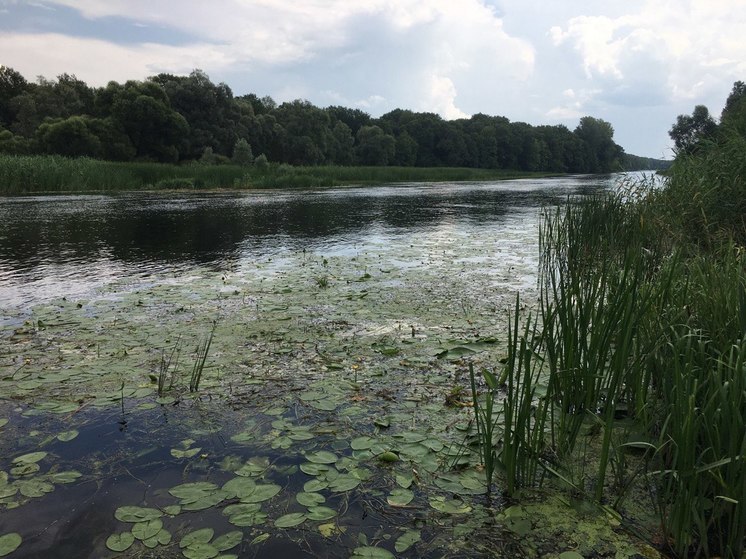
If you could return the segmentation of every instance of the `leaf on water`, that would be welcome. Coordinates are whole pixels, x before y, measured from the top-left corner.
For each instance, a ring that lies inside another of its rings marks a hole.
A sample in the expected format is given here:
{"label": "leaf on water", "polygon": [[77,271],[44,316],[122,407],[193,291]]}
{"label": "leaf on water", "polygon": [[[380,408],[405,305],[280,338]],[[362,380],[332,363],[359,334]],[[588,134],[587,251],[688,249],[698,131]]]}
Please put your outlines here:
{"label": "leaf on water", "polygon": [[356,548],[353,552],[352,559],[395,559],[395,556],[390,552],[382,548],[376,547],[367,546]]}
{"label": "leaf on water", "polygon": [[583,555],[579,554],[578,552],[572,551],[567,551],[565,552],[564,552],[559,555],[559,559],[584,559]]}
{"label": "leaf on water", "polygon": [[265,541],[269,539],[270,535],[267,533],[262,533],[254,538],[250,543],[250,545],[256,545]]}
{"label": "leaf on water", "polygon": [[[122,552],[126,550],[134,543],[135,537],[131,532],[124,532],[122,533],[112,534],[107,538],[106,543],[107,548],[115,552]],[[2,556],[1,552],[0,556]]]}
{"label": "leaf on water", "polygon": [[304,485],[304,492],[309,493],[316,492],[326,489],[328,486],[328,482],[316,479],[308,481]]}
{"label": "leaf on water", "polygon": [[200,543],[208,543],[212,538],[214,534],[214,530],[211,528],[202,528],[189,533],[184,536],[179,543],[179,545],[182,549]]}
{"label": "leaf on water", "polygon": [[170,505],[162,508],[163,512],[167,515],[172,516],[177,516],[181,511],[181,505]]}
{"label": "leaf on water", "polygon": [[318,528],[319,533],[325,538],[330,538],[341,535],[346,531],[346,527],[342,526],[338,526],[336,522],[331,522],[333,523],[328,523],[319,525]]}
{"label": "leaf on water", "polygon": [[321,521],[326,520],[333,518],[337,515],[337,511],[331,508],[323,506],[313,506],[308,508],[308,512],[307,515],[309,520]]}
{"label": "leaf on water", "polygon": [[208,493],[212,493],[218,489],[217,485],[209,482],[194,482],[192,483],[180,484],[169,489],[169,493],[173,496],[183,501],[196,500]]}
{"label": "leaf on water", "polygon": [[413,492],[407,489],[399,488],[393,490],[387,498],[387,502],[392,506],[399,507],[406,506],[413,500],[414,496]]}
{"label": "leaf on water", "polygon": [[303,523],[309,517],[304,513],[291,513],[282,516],[275,520],[275,526],[279,528],[288,528],[297,526]]}
{"label": "leaf on water", "polygon": [[18,486],[20,493],[24,496],[31,498],[38,498],[42,497],[46,494],[54,491],[54,485],[39,479],[30,479],[28,480],[19,480],[15,482]]}
{"label": "leaf on water", "polygon": [[159,533],[163,526],[163,521],[159,518],[147,521],[136,523],[132,528],[132,533],[135,538],[139,540],[143,540],[154,537]]}
{"label": "leaf on water", "polygon": [[72,483],[83,476],[79,471],[66,471],[54,473],[48,475],[48,480],[53,483],[61,484],[65,484]]}
{"label": "leaf on water", "polygon": [[301,492],[296,495],[296,501],[301,505],[309,507],[318,505],[325,502],[325,497],[319,493],[311,492]]}
{"label": "leaf on water", "polygon": [[408,530],[398,538],[395,543],[395,549],[397,553],[402,553],[409,549],[413,545],[421,540],[421,534],[419,530]]}
{"label": "leaf on water", "polygon": [[213,559],[219,555],[219,551],[213,546],[208,543],[194,543],[189,546],[182,549],[182,554],[188,559]]}
{"label": "leaf on water", "polygon": [[146,508],[135,506],[124,506],[117,509],[114,514],[115,518],[123,522],[137,523],[151,520],[162,517],[163,514],[160,510],[152,508]]}
{"label": "leaf on water", "polygon": [[9,419],[5,418],[0,418],[0,428],[4,427],[9,421]]}
{"label": "leaf on water", "polygon": [[415,478],[411,475],[405,474],[396,474],[395,478],[396,482],[401,488],[408,489],[412,484]]}
{"label": "leaf on water", "polygon": [[25,476],[36,473],[40,470],[40,465],[37,463],[31,463],[27,464],[22,464],[14,467],[10,469],[10,473],[14,476],[18,477]]}
{"label": "leaf on water", "polygon": [[367,450],[371,448],[376,440],[368,436],[361,436],[357,437],[351,441],[350,445],[353,450]]}
{"label": "leaf on water", "polygon": [[359,479],[350,475],[341,475],[333,480],[329,482],[329,489],[334,492],[343,492],[351,490],[357,487],[360,483]]}
{"label": "leaf on water", "polygon": [[447,499],[444,497],[439,496],[430,499],[429,502],[431,507],[440,512],[451,514],[466,514],[472,510],[470,506],[459,499]]}
{"label": "leaf on water", "polygon": [[249,495],[255,491],[257,486],[255,481],[248,477],[236,477],[225,483],[222,488],[226,494],[226,498],[231,498],[236,497],[240,499]]}
{"label": "leaf on water", "polygon": [[26,454],[13,459],[12,463],[18,465],[34,463],[38,462],[47,456],[47,452],[40,451]]}
{"label": "leaf on water", "polygon": [[317,464],[334,464],[338,459],[337,455],[331,452],[327,451],[317,451],[306,455],[306,459],[310,462]]}
{"label": "leaf on water", "polygon": [[187,450],[173,449],[170,450],[170,454],[175,458],[179,459],[184,458],[191,458],[198,454],[201,450],[200,446],[195,448],[192,448]]}
{"label": "leaf on water", "polygon": [[281,491],[281,486],[274,484],[266,484],[264,485],[256,485],[255,489],[252,493],[241,498],[242,503],[258,503],[269,500]]}
{"label": "leaf on water", "polygon": [[239,531],[231,531],[216,538],[212,543],[213,547],[215,547],[220,552],[229,550],[234,547],[240,543],[243,537],[243,532]]}

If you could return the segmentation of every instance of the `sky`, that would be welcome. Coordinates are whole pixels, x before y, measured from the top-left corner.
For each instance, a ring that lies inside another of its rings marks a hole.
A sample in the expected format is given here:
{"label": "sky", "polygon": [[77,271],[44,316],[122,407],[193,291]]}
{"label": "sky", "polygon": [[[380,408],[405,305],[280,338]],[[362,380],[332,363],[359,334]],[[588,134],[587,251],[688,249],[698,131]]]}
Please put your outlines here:
{"label": "sky", "polygon": [[667,133],[679,114],[690,114],[696,104],[705,104],[717,118],[735,81],[746,79],[746,0],[209,0],[0,0],[0,64],[19,70],[29,80],[72,73],[94,87],[162,73],[186,74],[199,67],[216,83],[226,82],[235,94],[269,95],[279,102],[303,98],[318,106],[341,105],[360,109],[376,117],[396,108],[438,113],[448,120],[482,113],[534,124],[562,124],[573,130],[582,116],[601,118],[613,124],[615,141],[631,154],[670,159],[672,143]]}

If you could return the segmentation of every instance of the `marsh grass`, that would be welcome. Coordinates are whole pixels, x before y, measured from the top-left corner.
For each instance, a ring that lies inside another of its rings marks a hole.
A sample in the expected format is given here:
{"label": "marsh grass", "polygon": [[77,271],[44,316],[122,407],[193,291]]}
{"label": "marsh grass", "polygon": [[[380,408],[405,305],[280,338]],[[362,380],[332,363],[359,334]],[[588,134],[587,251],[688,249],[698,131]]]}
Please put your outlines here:
{"label": "marsh grass", "polygon": [[548,175],[513,171],[463,168],[367,167],[344,167],[332,166],[298,167],[287,165],[271,165],[267,167],[246,167],[234,165],[206,165],[194,163],[181,165],[141,162],[115,162],[84,158],[67,158],[59,156],[16,156],[0,154],[0,195],[18,194],[172,189],[198,190],[203,189],[307,188],[358,184],[377,184],[399,182],[463,181],[495,180]]}
{"label": "marsh grass", "polygon": [[189,388],[190,392],[197,392],[199,388],[200,383],[216,328],[218,323],[214,322],[211,331],[205,339],[201,341],[197,348],[196,355],[190,378]]}
{"label": "marsh grass", "polygon": [[[745,149],[739,162],[723,161],[723,154],[711,153],[676,164],[670,184],[659,191],[649,189],[640,196],[626,189],[618,193],[574,201],[544,213],[540,234],[541,257],[539,314],[533,326],[530,318],[520,327],[517,309],[509,324],[508,356],[502,376],[495,382],[505,390],[500,424],[482,427],[481,441],[487,445],[488,429],[502,431],[502,445],[497,463],[510,496],[523,487],[541,485],[550,473],[573,493],[602,506],[608,503],[621,510],[631,491],[644,491],[656,497],[663,539],[671,552],[679,556],[743,558],[746,531],[746,265],[746,257],[738,238],[745,218],[732,210],[745,202],[741,184]],[[485,375],[487,401],[498,396],[491,386],[495,378]],[[714,192],[735,197],[715,209]],[[712,177],[712,192],[701,186],[706,177]],[[712,167],[721,162],[719,173]]]}

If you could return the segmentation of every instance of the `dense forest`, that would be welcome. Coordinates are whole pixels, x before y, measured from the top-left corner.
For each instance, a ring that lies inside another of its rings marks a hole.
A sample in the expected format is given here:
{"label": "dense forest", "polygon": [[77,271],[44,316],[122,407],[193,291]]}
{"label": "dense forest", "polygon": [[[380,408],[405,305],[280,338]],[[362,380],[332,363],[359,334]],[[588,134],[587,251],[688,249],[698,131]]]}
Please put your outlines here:
{"label": "dense forest", "polygon": [[624,169],[657,167],[664,162],[626,155],[613,139],[613,127],[607,122],[586,115],[573,132],[563,125],[535,126],[501,117],[477,114],[468,119],[447,121],[435,114],[396,109],[376,119],[361,110],[339,106],[320,108],[303,99],[278,104],[271,98],[249,94],[236,97],[225,83],[214,84],[202,70],[195,70],[188,76],[160,74],[142,81],[110,82],[106,87],[94,88],[72,75],[62,74],[52,81],[41,77],[33,83],[12,68],[0,66],[0,154],[50,154],[74,157],[82,156],[115,161],[146,161],[175,163],[189,161],[250,164],[254,157],[273,162],[300,165],[462,167],[580,173],[597,173]]}

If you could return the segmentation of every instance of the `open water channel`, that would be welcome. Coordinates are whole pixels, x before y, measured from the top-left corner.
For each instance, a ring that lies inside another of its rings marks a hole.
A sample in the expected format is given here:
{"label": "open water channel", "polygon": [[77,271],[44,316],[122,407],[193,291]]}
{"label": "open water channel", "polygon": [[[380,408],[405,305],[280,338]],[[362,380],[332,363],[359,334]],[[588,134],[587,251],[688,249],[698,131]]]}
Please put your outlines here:
{"label": "open water channel", "polygon": [[558,542],[525,546],[526,522],[519,531],[499,498],[488,499],[470,429],[468,362],[496,369],[504,352],[506,323],[520,291],[522,310],[535,301],[539,222],[542,207],[614,187],[621,176],[579,177],[487,183],[402,185],[299,191],[167,193],[5,198],[0,200],[0,556],[38,558],[83,557],[472,557],[546,552]]}

